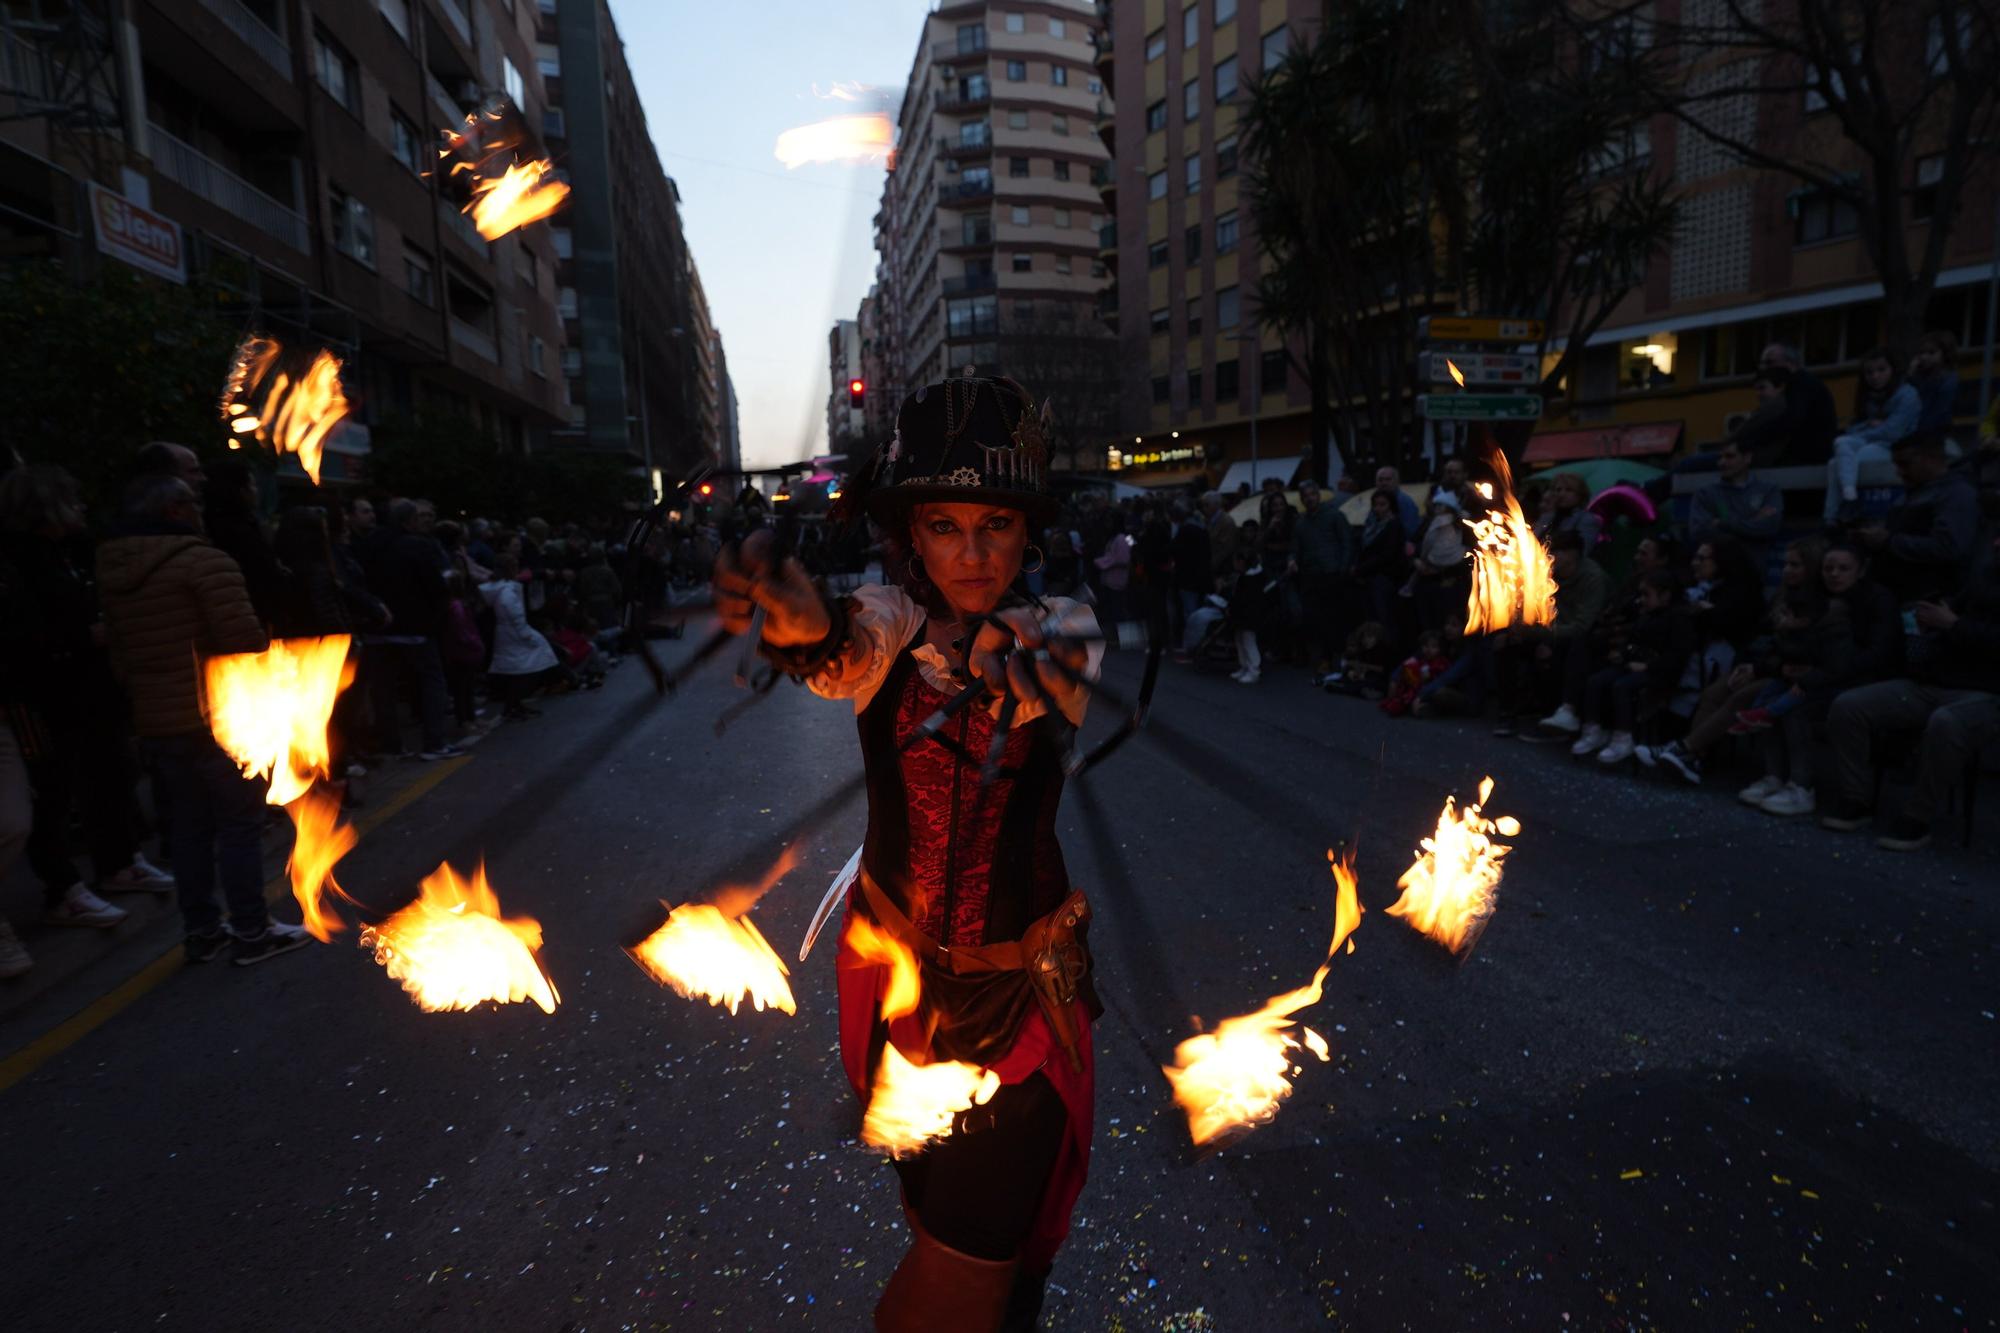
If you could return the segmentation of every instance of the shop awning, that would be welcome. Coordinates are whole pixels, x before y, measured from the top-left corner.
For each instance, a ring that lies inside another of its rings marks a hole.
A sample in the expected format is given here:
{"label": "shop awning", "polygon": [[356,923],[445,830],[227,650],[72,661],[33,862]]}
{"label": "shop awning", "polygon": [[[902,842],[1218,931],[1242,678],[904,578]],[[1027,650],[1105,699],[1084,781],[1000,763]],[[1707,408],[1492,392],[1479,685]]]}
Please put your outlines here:
{"label": "shop awning", "polygon": [[1122,470],[1116,474],[1118,483],[1125,486],[1141,488],[1147,491],[1172,488],[1185,488],[1192,482],[1205,477],[1205,468],[1194,468],[1151,471],[1131,469]]}
{"label": "shop awning", "polygon": [[1306,460],[1305,455],[1260,459],[1255,461],[1243,460],[1231,464],[1217,489],[1222,495],[1234,494],[1246,482],[1253,492],[1261,489],[1261,482],[1268,477],[1276,477],[1289,489]]}
{"label": "shop awning", "polygon": [[1683,422],[1676,421],[1539,434],[1530,438],[1524,460],[1529,464],[1581,459],[1646,456],[1670,453],[1677,444],[1683,428]]}

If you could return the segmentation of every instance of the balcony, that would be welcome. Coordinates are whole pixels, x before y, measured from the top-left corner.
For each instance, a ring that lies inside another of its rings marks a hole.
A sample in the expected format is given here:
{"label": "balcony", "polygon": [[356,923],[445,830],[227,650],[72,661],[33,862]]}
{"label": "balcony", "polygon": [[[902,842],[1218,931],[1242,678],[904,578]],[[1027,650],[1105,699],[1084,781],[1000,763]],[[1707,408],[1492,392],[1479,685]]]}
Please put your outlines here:
{"label": "balcony", "polygon": [[938,188],[938,199],[940,206],[950,206],[963,201],[991,198],[993,187],[990,178],[955,182],[940,182]]}
{"label": "balcony", "polygon": [[467,215],[449,204],[441,204],[440,207],[449,229],[480,254],[490,258],[490,246]]}
{"label": "balcony", "polygon": [[497,346],[492,335],[468,323],[454,315],[449,319],[450,333],[453,343],[497,365],[499,360]]}
{"label": "balcony", "polygon": [[987,51],[986,31],[982,28],[964,35],[954,42],[938,43],[932,46],[933,63],[946,64],[964,60],[983,59]]}
{"label": "balcony", "polygon": [[992,147],[990,134],[983,126],[975,132],[962,132],[956,140],[945,140],[943,147],[946,154],[955,158],[991,155]]}
{"label": "balcony", "polygon": [[310,232],[305,218],[294,209],[260,190],[154,123],[149,126],[154,166],[159,174],[199,197],[305,254],[311,254]]}
{"label": "balcony", "polygon": [[968,251],[992,249],[993,243],[990,227],[981,231],[968,233],[959,228],[947,228],[943,233],[939,250],[944,253],[958,253]]}
{"label": "balcony", "polygon": [[444,126],[462,129],[462,123],[467,113],[436,76],[426,69],[425,78],[429,93],[435,106],[444,117]]}
{"label": "balcony", "polygon": [[290,48],[285,39],[270,28],[237,0],[201,0],[202,6],[221,21],[241,40],[249,46],[283,78],[289,82],[293,76]]}
{"label": "balcony", "polygon": [[933,103],[934,110],[941,113],[954,113],[984,107],[990,102],[990,89],[956,90],[941,91],[934,94]]}
{"label": "balcony", "polygon": [[958,275],[944,278],[942,282],[943,295],[949,298],[984,291],[996,290],[998,277],[992,270]]}
{"label": "balcony", "polygon": [[1117,250],[1117,222],[1113,220],[1100,224],[1098,231],[1098,246],[1100,254],[1109,255]]}
{"label": "balcony", "polygon": [[434,7],[443,13],[468,48],[475,50],[469,16],[464,6],[464,0],[436,0]]}

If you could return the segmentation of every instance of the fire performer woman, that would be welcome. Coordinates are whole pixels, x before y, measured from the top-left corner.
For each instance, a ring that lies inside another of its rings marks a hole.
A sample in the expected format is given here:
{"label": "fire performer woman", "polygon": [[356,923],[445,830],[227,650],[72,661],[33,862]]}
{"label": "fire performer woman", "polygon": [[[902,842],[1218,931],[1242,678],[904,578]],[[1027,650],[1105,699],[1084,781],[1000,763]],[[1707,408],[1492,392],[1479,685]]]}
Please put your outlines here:
{"label": "fire performer woman", "polygon": [[[956,378],[918,391],[901,405],[895,437],[850,492],[883,532],[889,583],[830,600],[791,558],[775,563],[768,531],[717,561],[715,595],[724,623],[741,631],[764,609],[763,652],[821,696],[854,701],[870,803],[866,839],[837,964],[843,1066],[864,1105],[886,1042],[915,1064],[955,1059],[993,1070],[1003,1084],[988,1102],[958,1117],[953,1133],[896,1164],[913,1239],[875,1310],[877,1329],[982,1332],[1033,1327],[1052,1262],[1085,1178],[1092,1122],[1093,1066],[1089,1025],[1100,1010],[1088,978],[1087,904],[1070,883],[1054,827],[1068,749],[1102,650],[1089,609],[1060,597],[1037,603],[1021,587],[1022,568],[1043,558],[1030,539],[1056,509],[1047,487],[1045,418],[1013,380]],[[888,969],[865,963],[847,938],[857,916],[899,939],[919,960],[922,999],[915,1015],[887,1024],[880,1019]],[[925,739],[925,723],[976,681],[989,687]]]}

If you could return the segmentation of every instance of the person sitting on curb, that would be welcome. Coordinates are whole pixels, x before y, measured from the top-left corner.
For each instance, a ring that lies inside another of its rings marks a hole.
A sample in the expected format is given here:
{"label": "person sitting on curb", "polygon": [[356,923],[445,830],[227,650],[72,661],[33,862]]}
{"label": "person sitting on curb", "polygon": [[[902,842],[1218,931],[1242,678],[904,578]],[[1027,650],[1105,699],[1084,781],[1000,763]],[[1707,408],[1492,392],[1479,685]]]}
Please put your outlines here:
{"label": "person sitting on curb", "polygon": [[1547,539],[1553,574],[1557,584],[1555,618],[1552,625],[1512,625],[1489,638],[1495,692],[1500,704],[1492,734],[1504,737],[1517,735],[1518,716],[1533,718],[1547,695],[1557,693],[1566,651],[1573,640],[1588,635],[1604,611],[1610,594],[1609,578],[1595,561],[1586,556],[1583,536],[1567,530]]}
{"label": "person sitting on curb", "polygon": [[1834,441],[1833,457],[1827,462],[1823,518],[1829,527],[1851,513],[1858,501],[1858,475],[1862,463],[1889,459],[1894,445],[1915,433],[1921,413],[1921,401],[1916,389],[1908,384],[1885,349],[1877,349],[1862,357],[1860,379],[1856,389],[1854,420]]}
{"label": "person sitting on curb", "polygon": [[1842,692],[1833,702],[1827,729],[1835,755],[1836,795],[1821,816],[1821,825],[1840,832],[1862,828],[1874,817],[1868,800],[1884,749],[1917,740],[1917,780],[1907,800],[1876,842],[1883,849],[1915,851],[1929,843],[1931,826],[1948,793],[1964,777],[1969,762],[2000,735],[2000,551],[1984,562],[1962,595],[1950,601],[1920,602],[1915,611],[1916,622],[1928,642],[1929,651],[1916,653],[1908,675]]}
{"label": "person sitting on curb", "polygon": [[1980,502],[1972,480],[1949,464],[1942,437],[1922,434],[1899,442],[1893,453],[1893,462],[1907,490],[1880,523],[1865,525],[1856,533],[1857,540],[1871,552],[1879,575],[1905,604],[1920,600],[1938,600],[1961,589],[1976,547],[1980,525]]}
{"label": "person sitting on curb", "polygon": [[1634,754],[1637,722],[1644,702],[1662,700],[1676,688],[1695,649],[1693,611],[1680,597],[1678,583],[1670,573],[1655,570],[1645,575],[1640,587],[1640,613],[1620,641],[1610,648],[1605,665],[1591,676],[1586,687],[1586,725],[1570,752],[1579,757],[1595,754],[1604,765],[1616,765]]}

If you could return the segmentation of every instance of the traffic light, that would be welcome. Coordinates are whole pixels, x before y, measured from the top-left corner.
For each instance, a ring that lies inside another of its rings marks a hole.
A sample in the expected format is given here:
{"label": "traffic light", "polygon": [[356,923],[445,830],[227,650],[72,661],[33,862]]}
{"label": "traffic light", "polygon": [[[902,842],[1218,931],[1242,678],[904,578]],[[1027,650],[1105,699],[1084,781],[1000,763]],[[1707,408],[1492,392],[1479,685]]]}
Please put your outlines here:
{"label": "traffic light", "polygon": [[865,385],[863,380],[859,378],[854,378],[849,381],[848,389],[851,409],[858,411],[863,409],[865,397]]}

